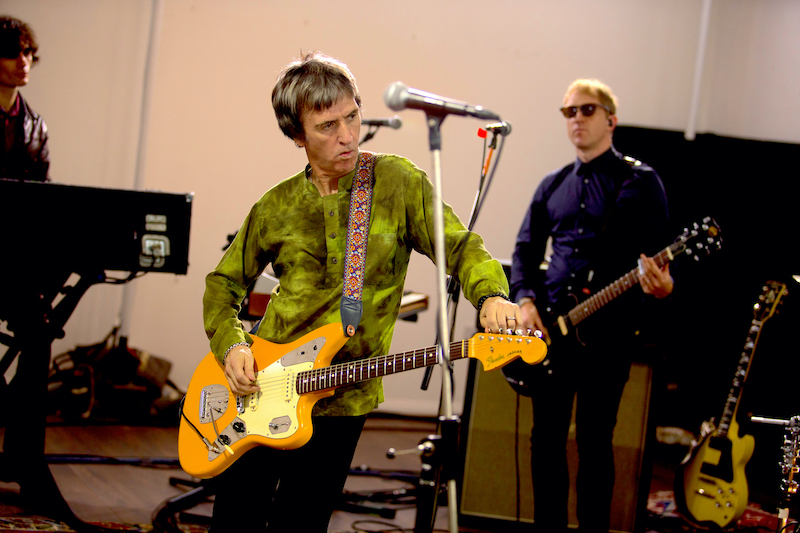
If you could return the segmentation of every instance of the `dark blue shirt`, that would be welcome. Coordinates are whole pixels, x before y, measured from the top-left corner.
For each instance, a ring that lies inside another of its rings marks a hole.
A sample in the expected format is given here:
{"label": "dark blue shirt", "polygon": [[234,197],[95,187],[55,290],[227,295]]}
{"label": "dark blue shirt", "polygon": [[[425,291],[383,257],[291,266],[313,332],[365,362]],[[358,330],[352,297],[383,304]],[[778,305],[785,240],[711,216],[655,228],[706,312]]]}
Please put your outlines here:
{"label": "dark blue shirt", "polygon": [[[513,257],[510,284],[512,300],[518,301],[524,297],[538,298],[537,306],[542,311],[542,298],[550,305],[557,303],[569,292],[596,292],[636,267],[639,254],[653,255],[670,244],[667,200],[662,181],[652,168],[633,159],[624,157],[613,148],[586,164],[578,160],[546,176],[537,189],[520,229]],[[552,238],[552,254],[547,270],[540,269],[544,257],[548,238]]]}

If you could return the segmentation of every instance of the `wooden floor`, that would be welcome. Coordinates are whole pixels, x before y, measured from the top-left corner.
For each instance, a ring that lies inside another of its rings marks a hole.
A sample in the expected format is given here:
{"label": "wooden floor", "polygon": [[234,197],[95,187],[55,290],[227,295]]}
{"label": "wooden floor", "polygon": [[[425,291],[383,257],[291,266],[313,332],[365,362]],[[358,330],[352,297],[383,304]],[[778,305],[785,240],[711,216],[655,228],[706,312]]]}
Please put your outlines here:
{"label": "wooden floor", "polygon": [[[131,524],[152,524],[155,512],[167,501],[185,494],[191,487],[171,484],[170,479],[191,480],[177,465],[177,428],[115,425],[51,425],[47,429],[46,449],[51,471],[65,499],[76,516],[85,522],[115,522]],[[353,469],[416,475],[420,472],[420,457],[414,454],[400,455],[393,459],[387,457],[387,449],[411,450],[436,429],[435,420],[374,416],[368,419],[353,461]],[[382,477],[354,474],[349,477],[345,489],[353,500],[371,508],[354,512],[336,511],[328,530],[339,532],[364,531],[413,531],[417,515],[413,500],[403,502],[401,497],[391,505],[383,505],[364,496],[413,489],[413,484]],[[29,512],[20,508],[17,483],[0,483],[0,518]],[[669,468],[656,465],[654,469],[654,487],[671,485]],[[202,524],[211,511],[211,503],[204,503],[191,508],[189,512]],[[443,504],[438,510],[435,528],[439,531],[448,531],[448,508]],[[94,457],[113,458],[116,464],[94,461]],[[461,527],[462,531],[478,532],[482,530]],[[182,524],[192,518],[182,515]]]}
{"label": "wooden floor", "polygon": [[[116,425],[106,426],[94,425],[76,426],[52,425],[47,428],[46,449],[51,471],[65,499],[76,516],[85,522],[114,522],[134,524],[151,524],[155,512],[165,502],[186,493],[190,487],[170,484],[170,479],[191,480],[177,465],[177,428]],[[388,449],[406,450],[415,448],[420,441],[436,429],[434,421],[426,419],[374,417],[368,420],[354,458],[353,469],[419,475],[420,458],[411,454],[390,459],[385,455]],[[336,511],[330,525],[330,531],[353,531],[355,522],[374,520],[392,524],[399,528],[413,530],[416,514],[413,503],[383,505],[365,500],[355,494],[379,493],[414,488],[409,483],[370,475],[352,475],[348,479],[345,489],[354,499],[374,508],[370,513]],[[18,483],[0,483],[0,516],[24,515],[30,511],[21,508]],[[192,508],[189,512],[200,517],[199,521],[210,514],[211,504],[205,503]],[[447,529],[447,508],[439,508],[436,529]],[[113,464],[104,464],[98,457],[115,459]],[[380,517],[385,512],[395,513],[393,517]]]}

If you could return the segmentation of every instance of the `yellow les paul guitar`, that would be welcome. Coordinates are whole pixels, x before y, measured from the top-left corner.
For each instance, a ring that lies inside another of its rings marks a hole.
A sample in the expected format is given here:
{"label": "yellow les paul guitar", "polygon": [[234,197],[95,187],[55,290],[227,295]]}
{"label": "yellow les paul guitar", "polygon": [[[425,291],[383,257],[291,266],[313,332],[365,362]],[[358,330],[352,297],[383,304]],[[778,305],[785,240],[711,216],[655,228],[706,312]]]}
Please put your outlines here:
{"label": "yellow les paul guitar", "polygon": [[[316,401],[333,394],[336,387],[437,364],[437,346],[399,354],[371,357],[330,365],[332,359],[347,340],[340,323],[333,323],[319,328],[291,343],[278,345],[256,337],[251,348],[255,357],[257,380],[261,390],[257,393],[243,396],[234,395],[230,390],[222,368],[211,352],[202,360],[191,379],[183,404],[179,433],[179,458],[182,468],[192,476],[205,479],[220,474],[246,451],[260,445],[281,449],[296,449],[307,443],[312,436],[311,411]],[[544,359],[547,349],[545,342],[535,337],[478,333],[468,340],[450,343],[450,360],[472,357],[480,360],[485,371],[498,368],[520,357],[529,364],[536,364]]]}
{"label": "yellow les paul guitar", "polygon": [[704,423],[701,432],[701,440],[689,453],[679,469],[675,479],[676,502],[682,514],[689,522],[703,527],[710,526],[726,527],[742,515],[748,503],[749,493],[744,470],[754,451],[754,438],[750,435],[740,436],[736,416],[740,399],[763,324],[774,314],[782,298],[786,293],[786,285],[770,280],[764,288],[758,301],[754,306],[754,316],[723,412],[715,428],[713,421]]}

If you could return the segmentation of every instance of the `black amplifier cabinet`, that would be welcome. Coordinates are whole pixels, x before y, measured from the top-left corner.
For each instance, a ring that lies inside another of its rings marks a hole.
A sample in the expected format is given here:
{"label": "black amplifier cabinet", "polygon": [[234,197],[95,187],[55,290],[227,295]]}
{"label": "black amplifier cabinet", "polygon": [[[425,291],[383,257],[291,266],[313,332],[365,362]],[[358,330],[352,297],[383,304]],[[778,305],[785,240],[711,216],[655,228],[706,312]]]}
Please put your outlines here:
{"label": "black amplifier cabinet", "polygon": [[178,274],[187,274],[191,211],[193,194],[101,188],[49,183],[0,180],[0,229],[2,233],[3,261],[6,267],[12,262],[14,271],[28,265],[34,270],[56,268],[79,272],[86,270],[107,270],[137,272],[164,272]]}

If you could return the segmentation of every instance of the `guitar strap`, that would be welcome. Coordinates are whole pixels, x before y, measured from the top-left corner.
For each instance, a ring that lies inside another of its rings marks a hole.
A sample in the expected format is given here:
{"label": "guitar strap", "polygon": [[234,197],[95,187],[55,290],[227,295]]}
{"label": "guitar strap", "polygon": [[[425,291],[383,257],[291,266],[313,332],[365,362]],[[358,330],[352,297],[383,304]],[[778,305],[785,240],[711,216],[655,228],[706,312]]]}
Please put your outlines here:
{"label": "guitar strap", "polygon": [[363,292],[363,281],[365,269],[374,173],[375,153],[360,150],[358,166],[352,182],[347,239],[345,253],[343,288],[340,311],[345,333],[349,337],[353,336],[358,326],[362,315],[363,305],[361,300]]}

